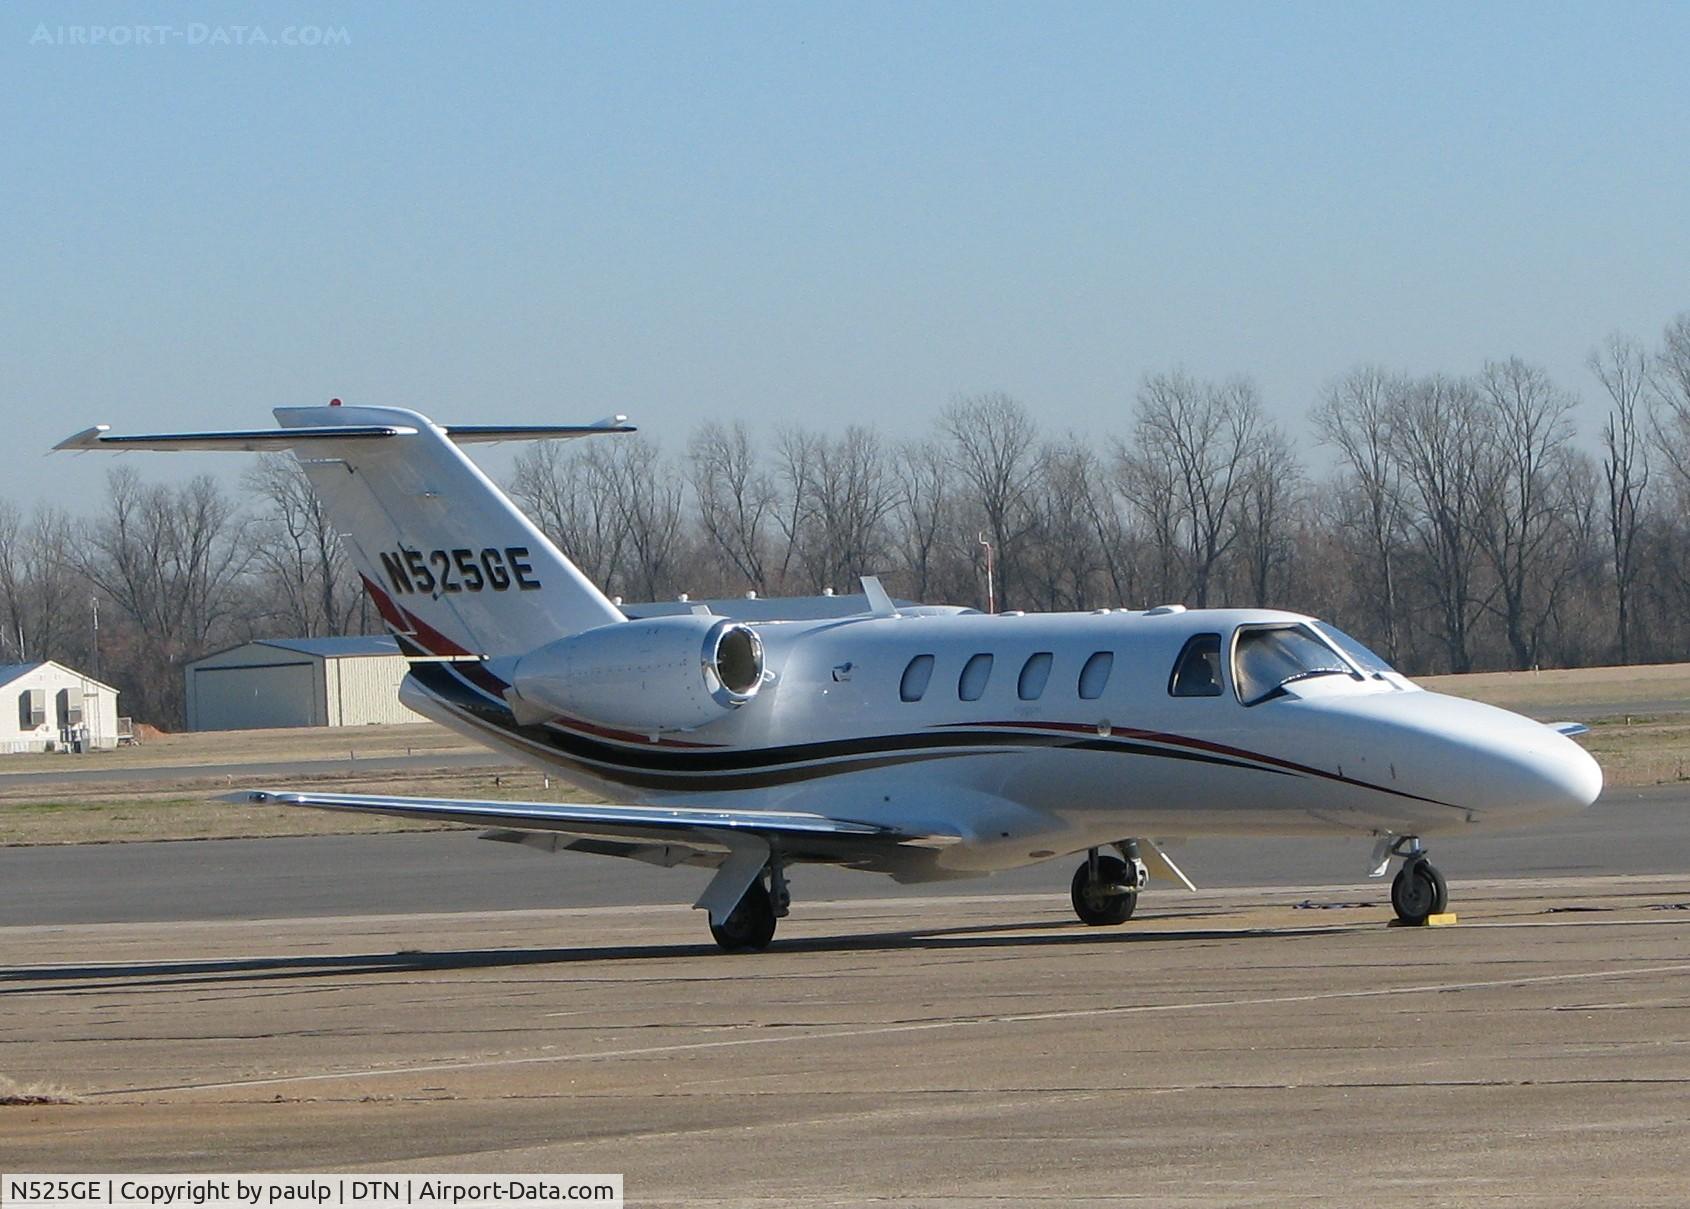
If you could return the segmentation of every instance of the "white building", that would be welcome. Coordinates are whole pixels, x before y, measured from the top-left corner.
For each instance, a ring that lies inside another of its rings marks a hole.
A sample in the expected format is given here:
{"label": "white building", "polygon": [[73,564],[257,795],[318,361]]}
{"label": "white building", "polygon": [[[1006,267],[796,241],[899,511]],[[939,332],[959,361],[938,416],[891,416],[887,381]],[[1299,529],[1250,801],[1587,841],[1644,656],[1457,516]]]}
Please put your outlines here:
{"label": "white building", "polygon": [[0,753],[88,748],[101,749],[117,747],[119,735],[116,689],[52,660],[0,666]]}
{"label": "white building", "polygon": [[195,731],[419,722],[425,719],[400,705],[397,693],[408,666],[391,636],[271,639],[252,641],[199,659],[186,665],[187,728]]}

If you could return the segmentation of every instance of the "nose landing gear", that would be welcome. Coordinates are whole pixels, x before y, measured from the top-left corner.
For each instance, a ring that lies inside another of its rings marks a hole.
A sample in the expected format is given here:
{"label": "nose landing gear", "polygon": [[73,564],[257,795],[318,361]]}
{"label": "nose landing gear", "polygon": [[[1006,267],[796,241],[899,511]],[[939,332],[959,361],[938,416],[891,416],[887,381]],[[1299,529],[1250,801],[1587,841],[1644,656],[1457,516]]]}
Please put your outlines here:
{"label": "nose landing gear", "polygon": [[1391,901],[1399,921],[1408,925],[1424,925],[1431,916],[1445,913],[1448,906],[1448,889],[1443,875],[1428,859],[1418,836],[1388,837],[1381,838],[1375,852],[1376,876],[1382,875],[1391,856],[1403,856],[1403,864],[1392,882]]}

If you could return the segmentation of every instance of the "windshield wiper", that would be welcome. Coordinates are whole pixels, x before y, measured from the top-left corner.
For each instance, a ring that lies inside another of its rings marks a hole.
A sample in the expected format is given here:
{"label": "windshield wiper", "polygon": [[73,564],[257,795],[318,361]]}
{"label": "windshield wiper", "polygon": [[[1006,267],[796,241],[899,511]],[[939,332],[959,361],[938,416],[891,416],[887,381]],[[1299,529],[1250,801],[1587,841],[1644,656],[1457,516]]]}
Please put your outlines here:
{"label": "windshield wiper", "polygon": [[1347,669],[1337,668],[1315,668],[1300,671],[1289,675],[1272,688],[1252,700],[1244,703],[1247,707],[1254,706],[1287,694],[1287,686],[1295,682],[1329,674],[1355,675]]}
{"label": "windshield wiper", "polygon": [[1282,689],[1286,686],[1299,681],[1330,674],[1349,675],[1355,675],[1349,669],[1332,667],[1306,669],[1293,674],[1282,680],[1277,687]]}

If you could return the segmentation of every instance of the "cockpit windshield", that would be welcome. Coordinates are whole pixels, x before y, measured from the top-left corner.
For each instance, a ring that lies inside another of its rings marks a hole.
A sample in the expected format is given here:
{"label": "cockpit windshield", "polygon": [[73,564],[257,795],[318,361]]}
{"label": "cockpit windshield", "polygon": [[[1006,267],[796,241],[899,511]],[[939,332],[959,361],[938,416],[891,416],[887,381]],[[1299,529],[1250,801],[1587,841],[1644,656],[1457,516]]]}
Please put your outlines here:
{"label": "cockpit windshield", "polygon": [[1256,704],[1278,695],[1289,685],[1295,682],[1325,675],[1360,677],[1319,635],[1304,625],[1241,628],[1238,633],[1234,649],[1234,679],[1240,700],[1246,705]]}
{"label": "cockpit windshield", "polygon": [[1386,674],[1396,674],[1396,670],[1389,662],[1355,638],[1328,622],[1321,621],[1318,626],[1324,635],[1358,666],[1365,672],[1376,678]]}

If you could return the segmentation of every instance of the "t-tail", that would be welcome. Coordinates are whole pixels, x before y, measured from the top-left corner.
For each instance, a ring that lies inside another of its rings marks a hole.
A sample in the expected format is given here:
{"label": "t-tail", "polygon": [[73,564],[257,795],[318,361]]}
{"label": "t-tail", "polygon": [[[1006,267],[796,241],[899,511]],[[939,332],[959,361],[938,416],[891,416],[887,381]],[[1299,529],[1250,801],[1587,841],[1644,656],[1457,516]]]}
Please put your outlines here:
{"label": "t-tail", "polygon": [[292,450],[322,500],[382,617],[411,653],[448,658],[517,656],[569,635],[625,619],[622,613],[460,449],[461,444],[524,439],[559,439],[633,430],[618,417],[587,426],[441,425],[410,409],[338,405],[275,408],[280,429],[116,435],[100,425],[59,443],[58,449]]}

